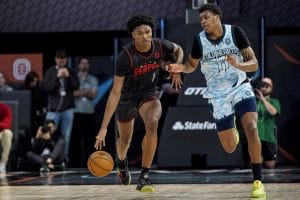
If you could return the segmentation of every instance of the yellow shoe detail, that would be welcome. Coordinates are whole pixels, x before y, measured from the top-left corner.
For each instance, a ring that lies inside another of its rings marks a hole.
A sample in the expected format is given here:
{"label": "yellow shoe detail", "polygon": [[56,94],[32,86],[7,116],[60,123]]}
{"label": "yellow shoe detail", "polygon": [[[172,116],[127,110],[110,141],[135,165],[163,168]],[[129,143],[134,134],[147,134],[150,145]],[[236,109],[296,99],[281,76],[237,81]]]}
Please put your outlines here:
{"label": "yellow shoe detail", "polygon": [[154,192],[155,190],[153,186],[151,185],[146,185],[142,187],[140,191],[143,192]]}
{"label": "yellow shoe detail", "polygon": [[253,184],[253,188],[251,196],[253,198],[259,198],[266,197],[266,192],[264,186],[262,182],[258,180],[255,180]]}

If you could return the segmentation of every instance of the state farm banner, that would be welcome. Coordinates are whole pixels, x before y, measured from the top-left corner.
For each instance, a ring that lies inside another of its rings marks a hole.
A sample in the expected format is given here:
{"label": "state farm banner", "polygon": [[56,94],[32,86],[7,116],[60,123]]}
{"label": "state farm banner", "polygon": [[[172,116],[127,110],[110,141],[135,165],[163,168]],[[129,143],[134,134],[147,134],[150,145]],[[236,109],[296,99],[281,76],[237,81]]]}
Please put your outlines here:
{"label": "state farm banner", "polygon": [[215,122],[207,105],[200,107],[171,107],[168,111],[160,138],[158,149],[158,163],[159,167],[210,167],[233,166],[243,166],[243,158],[240,145],[238,146],[235,152],[231,154],[227,154],[223,149],[218,137]]}
{"label": "state farm banner", "polygon": [[43,73],[43,58],[42,54],[0,54],[0,67],[1,65],[0,71],[5,75],[7,84],[8,83],[22,83],[24,80],[28,72],[33,71],[37,72],[40,78],[41,79],[42,79]]}
{"label": "state farm banner", "polygon": [[206,82],[204,76],[201,71],[199,66],[194,72],[185,75],[183,86],[177,102],[177,105],[182,106],[205,106],[208,104],[207,99],[204,99],[202,95],[204,90],[206,87]]}

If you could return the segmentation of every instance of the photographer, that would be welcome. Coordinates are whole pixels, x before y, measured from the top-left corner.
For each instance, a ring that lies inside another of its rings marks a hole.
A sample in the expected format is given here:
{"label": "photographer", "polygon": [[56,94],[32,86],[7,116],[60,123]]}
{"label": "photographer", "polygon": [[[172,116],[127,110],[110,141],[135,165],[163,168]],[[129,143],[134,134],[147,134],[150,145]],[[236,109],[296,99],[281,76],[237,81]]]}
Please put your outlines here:
{"label": "photographer", "polygon": [[64,159],[65,158],[64,153],[64,140],[61,138],[59,138],[56,143],[53,138],[56,128],[55,124],[53,120],[46,120],[44,126],[39,127],[36,134],[35,138],[32,138],[32,151],[27,152],[27,157],[29,160],[33,169],[40,168],[40,172],[49,172],[50,170],[63,169],[65,168]]}
{"label": "photographer", "polygon": [[57,50],[55,58],[56,65],[47,70],[44,77],[44,85],[45,89],[48,93],[48,109],[49,111],[46,116],[46,119],[50,119],[54,120],[56,125],[60,127],[60,131],[65,140],[65,147],[64,151],[66,158],[68,155],[69,145],[70,141],[73,122],[74,112],[74,108],[75,106],[73,92],[79,89],[79,80],[75,71],[67,67],[67,62],[68,58],[65,50]]}
{"label": "photographer", "polygon": [[262,154],[264,161],[264,165],[268,168],[274,168],[277,160],[277,145],[276,147],[277,141],[276,132],[275,117],[279,115],[281,111],[280,110],[280,104],[278,100],[270,97],[273,89],[273,84],[271,78],[263,78],[258,84],[256,90],[257,105],[258,115],[258,131],[262,146]]}

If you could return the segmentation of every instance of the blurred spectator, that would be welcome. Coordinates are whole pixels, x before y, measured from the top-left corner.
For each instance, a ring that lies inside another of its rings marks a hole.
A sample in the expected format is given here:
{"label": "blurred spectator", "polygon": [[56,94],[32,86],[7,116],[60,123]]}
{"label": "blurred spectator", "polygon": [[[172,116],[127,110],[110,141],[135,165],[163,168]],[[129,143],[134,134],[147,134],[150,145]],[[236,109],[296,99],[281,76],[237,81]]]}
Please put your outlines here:
{"label": "blurred spectator", "polygon": [[8,160],[11,147],[12,140],[13,134],[11,130],[12,118],[12,111],[10,107],[5,104],[1,102],[0,103],[0,150],[1,154],[0,161],[0,174],[5,174],[6,172],[6,165]]}
{"label": "blurred spectator", "polygon": [[97,78],[89,74],[90,62],[88,58],[84,57],[83,57],[79,59],[78,66],[78,75],[77,73],[80,83],[80,85],[79,90],[74,91],[74,96],[76,97],[75,102],[76,107],[75,108],[75,112],[77,113],[92,114],[95,112],[94,107],[92,100],[97,96],[98,85],[98,81]]}
{"label": "blurred spectator", "polygon": [[40,87],[40,82],[38,74],[34,71],[32,71],[27,74],[25,78],[24,85],[22,89],[30,90],[31,92],[31,101],[32,117],[33,131],[36,132],[38,127],[42,125],[47,111],[46,106],[46,101],[44,93],[41,86]]}
{"label": "blurred spectator", "polygon": [[278,100],[269,96],[272,94],[273,86],[272,80],[269,78],[264,78],[258,83],[256,91],[258,116],[258,131],[262,146],[262,154],[264,161],[265,166],[268,168],[274,168],[276,163],[277,157],[277,137],[275,121],[275,117],[279,115],[281,111],[280,104]]}
{"label": "blurred spectator", "polygon": [[50,170],[65,169],[65,165],[64,160],[65,160],[64,151],[64,140],[61,138],[56,141],[53,138],[55,134],[56,130],[55,122],[52,120],[46,120],[44,126],[40,126],[37,131],[35,138],[32,138],[31,145],[32,143],[32,151],[27,152],[27,157],[31,163],[30,165],[32,169],[40,168],[40,172],[49,172]]}
{"label": "blurred spectator", "polygon": [[78,163],[77,166],[84,167],[88,157],[94,150],[92,144],[97,133],[96,124],[96,120],[95,109],[93,103],[93,99],[97,96],[98,88],[98,82],[97,78],[89,74],[90,62],[87,57],[81,57],[79,60],[77,65],[78,71],[77,75],[79,79],[80,83],[79,90],[74,91],[75,101],[75,110],[73,131],[72,136],[76,140],[72,140],[72,145],[75,145],[79,151],[74,158],[70,159],[75,161],[72,163]]}
{"label": "blurred spectator", "polygon": [[13,88],[7,84],[6,83],[6,79],[4,73],[0,72],[0,91],[13,91]]}
{"label": "blurred spectator", "polygon": [[75,72],[67,67],[67,52],[61,49],[56,51],[55,59],[56,65],[47,70],[44,77],[44,85],[45,89],[48,93],[48,112],[45,119],[53,119],[56,125],[60,127],[60,131],[63,136],[65,140],[65,156],[68,156],[70,140],[73,122],[74,112],[74,108],[75,106],[73,92],[79,88],[79,80]]}

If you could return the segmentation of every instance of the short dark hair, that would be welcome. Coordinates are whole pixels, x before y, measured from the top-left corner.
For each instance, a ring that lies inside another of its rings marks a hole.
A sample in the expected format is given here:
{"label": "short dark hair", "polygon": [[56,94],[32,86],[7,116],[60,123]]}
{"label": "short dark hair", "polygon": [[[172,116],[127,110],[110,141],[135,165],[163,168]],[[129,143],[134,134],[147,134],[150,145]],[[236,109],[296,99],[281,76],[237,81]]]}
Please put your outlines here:
{"label": "short dark hair", "polygon": [[45,119],[44,124],[44,126],[47,126],[52,123],[52,124],[56,125],[54,120],[52,119]]}
{"label": "short dark hair", "polygon": [[151,28],[153,32],[154,26],[155,26],[154,21],[152,17],[148,16],[140,15],[140,14],[135,16],[130,19],[129,20],[127,24],[127,31],[131,34],[135,28],[141,25],[149,25]]}
{"label": "short dark hair", "polygon": [[68,56],[67,51],[64,49],[57,49],[56,52],[55,57],[58,58],[67,58]]}
{"label": "short dark hair", "polygon": [[202,5],[199,9],[199,13],[201,13],[208,10],[212,12],[216,15],[219,15],[220,18],[222,18],[222,11],[220,7],[215,4],[211,3],[206,4]]}
{"label": "short dark hair", "polygon": [[79,57],[77,61],[77,64],[78,66],[83,59],[89,60],[88,61],[90,64],[90,58],[86,56],[83,56]]}

